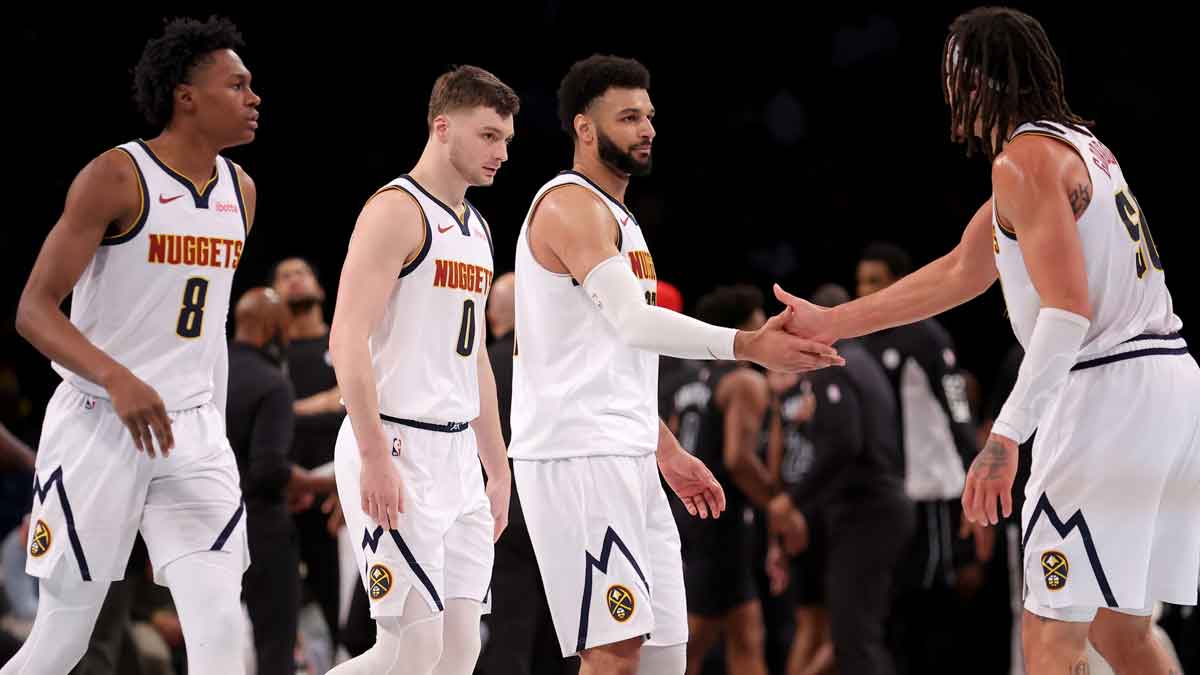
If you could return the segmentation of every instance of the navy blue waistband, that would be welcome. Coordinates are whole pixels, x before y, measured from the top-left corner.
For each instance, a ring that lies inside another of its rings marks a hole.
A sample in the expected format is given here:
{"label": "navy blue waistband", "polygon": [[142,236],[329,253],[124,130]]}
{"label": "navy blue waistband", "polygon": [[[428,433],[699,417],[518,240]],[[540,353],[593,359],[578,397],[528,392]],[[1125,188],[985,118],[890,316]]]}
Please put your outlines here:
{"label": "navy blue waistband", "polygon": [[[1186,344],[1173,347],[1147,347],[1094,358],[1082,361],[1072,367],[1071,371],[1077,371],[1135,358],[1156,355],[1177,355],[1190,353]],[[1183,341],[1182,334],[1178,332],[1165,335],[1147,333],[1129,339],[1120,344],[1124,345],[1141,341]]]}
{"label": "navy blue waistband", "polygon": [[380,417],[385,421],[424,430],[445,433],[457,433],[463,431],[469,426],[469,422],[451,422],[436,424],[394,417],[381,413]]}

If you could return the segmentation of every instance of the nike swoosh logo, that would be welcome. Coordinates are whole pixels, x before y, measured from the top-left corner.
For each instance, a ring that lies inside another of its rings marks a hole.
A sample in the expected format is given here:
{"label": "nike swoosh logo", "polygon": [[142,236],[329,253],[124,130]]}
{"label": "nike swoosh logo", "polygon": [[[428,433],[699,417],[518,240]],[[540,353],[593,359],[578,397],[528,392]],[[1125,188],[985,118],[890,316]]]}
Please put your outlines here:
{"label": "nike swoosh logo", "polygon": [[444,233],[449,231],[455,227],[451,225],[444,228],[438,225],[438,229],[439,233]]}
{"label": "nike swoosh logo", "polygon": [[167,198],[160,194],[159,199],[160,204],[167,204],[184,196],[182,194]]}

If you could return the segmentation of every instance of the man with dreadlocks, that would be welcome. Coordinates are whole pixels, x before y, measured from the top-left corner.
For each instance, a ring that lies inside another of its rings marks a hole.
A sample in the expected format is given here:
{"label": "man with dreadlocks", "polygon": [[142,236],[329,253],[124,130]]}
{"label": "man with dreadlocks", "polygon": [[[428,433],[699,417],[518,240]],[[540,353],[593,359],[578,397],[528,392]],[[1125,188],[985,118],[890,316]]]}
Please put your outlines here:
{"label": "man with dreadlocks", "polygon": [[776,295],[794,309],[788,330],[826,343],[924,319],[968,301],[990,287],[999,275],[1015,334],[1027,352],[1015,386],[994,425],[989,440],[969,470],[962,501],[968,519],[994,525],[1011,512],[1011,489],[1017,468],[1017,446],[1039,428],[1023,514],[1026,594],[1022,632],[1029,673],[1088,673],[1084,652],[1088,638],[1118,672],[1159,675],[1171,672],[1170,658],[1151,636],[1150,608],[1158,601],[1194,606],[1200,555],[1200,426],[1200,369],[1187,351],[1145,216],[1115,158],[1066,103],[1060,63],[1040,23],[1021,12],[982,7],[955,19],[946,42],[942,70],[945,96],[951,112],[953,139],[991,158],[993,196],[977,211],[956,249],[885,290],[832,309],[817,308],[776,288]]}
{"label": "man with dreadlocks", "polygon": [[[48,404],[36,465],[27,572],[41,579],[38,612],[29,638],[0,675],[67,673],[83,655],[111,581],[122,578],[137,532],[142,531],[158,582],[169,587],[182,624],[190,673],[242,674],[240,590],[248,555],[237,463],[226,437],[224,410],[228,357],[225,328],[232,281],[257,204],[254,184],[239,166],[219,155],[222,150],[254,140],[260,99],[250,88],[251,76],[236,51],[243,43],[233,23],[214,18],[204,22],[181,18],[168,23],[162,36],[148,42],[134,71],[135,97],[148,122],[162,133],[148,141],[131,141],[101,154],[81,171],[69,189],[63,214],[48,234],[20,300],[15,328],[50,360],[64,380]],[[58,307],[73,292],[69,321]]]}

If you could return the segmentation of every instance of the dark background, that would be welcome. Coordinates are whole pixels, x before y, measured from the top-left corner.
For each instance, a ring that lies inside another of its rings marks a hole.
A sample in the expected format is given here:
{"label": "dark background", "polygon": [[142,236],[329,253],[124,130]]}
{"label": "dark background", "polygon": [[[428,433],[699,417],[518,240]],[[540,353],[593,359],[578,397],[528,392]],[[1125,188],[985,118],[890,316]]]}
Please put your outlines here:
{"label": "dark background", "polygon": [[[411,168],[425,143],[424,113],[433,79],[453,63],[485,66],[515,88],[524,101],[511,154],[494,187],[469,193],[496,233],[497,272],[511,269],[516,234],[536,188],[570,163],[570,144],[556,121],[555,89],[570,63],[598,51],[636,57],[651,69],[657,131],[654,176],[633,181],[627,201],[645,228],[659,275],[680,287],[690,306],[715,284],[749,280],[768,292],[773,280],[800,294],[827,280],[850,285],[861,246],[881,237],[904,245],[920,265],[952,248],[973,211],[989,196],[988,164],[951,143],[938,75],[946,25],[969,4],[877,9],[846,2],[786,8],[750,3],[723,3],[705,11],[686,4],[539,2],[506,6],[435,3],[416,10],[407,2],[383,11],[332,5],[219,10],[237,21],[249,45],[241,52],[264,102],[257,141],[227,153],[249,171],[258,185],[258,216],[236,279],[235,293],[264,282],[271,265],[284,256],[303,255],[318,265],[332,304],[345,248],[360,205],[378,186]],[[163,15],[208,15],[212,7],[156,8],[131,16],[48,7],[32,16],[10,15],[6,42],[9,169],[0,309],[0,379],[5,421],[32,441],[56,378],[42,357],[12,331],[16,301],[40,245],[59,214],[67,187],[78,170],[97,154],[132,137],[152,137],[130,100],[130,72],[147,39],[159,33]],[[1076,113],[1097,121],[1096,134],[1115,152],[1152,226],[1187,334],[1200,341],[1190,322],[1200,317],[1186,251],[1194,240],[1183,181],[1193,173],[1189,131],[1193,63],[1182,17],[1162,6],[1065,3],[1019,5],[1042,20],[1063,61],[1068,97]],[[958,345],[961,362],[988,386],[1012,338],[998,286],[978,300],[943,317]]]}

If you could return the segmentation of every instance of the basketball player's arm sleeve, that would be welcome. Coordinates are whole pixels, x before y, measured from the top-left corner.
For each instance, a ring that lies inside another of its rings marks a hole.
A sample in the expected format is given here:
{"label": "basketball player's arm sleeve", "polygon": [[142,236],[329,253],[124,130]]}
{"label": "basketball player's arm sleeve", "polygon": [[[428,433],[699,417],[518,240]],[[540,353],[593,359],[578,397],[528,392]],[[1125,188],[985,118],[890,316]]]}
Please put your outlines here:
{"label": "basketball player's arm sleeve", "polygon": [[292,407],[294,397],[290,383],[282,380],[272,387],[261,400],[254,413],[247,475],[244,480],[246,497],[259,496],[275,499],[284,491],[291,477],[292,469],[288,454],[291,447],[294,425],[294,415]]}
{"label": "basketball player's arm sleeve", "polygon": [[[993,166],[992,178],[998,216],[1007,220],[1014,228],[1028,275],[1042,302],[1015,385],[992,428],[992,433],[1022,444],[1032,435],[1048,407],[1057,397],[1077,359],[1090,326],[1091,311],[1086,263],[1072,198],[1068,195],[1066,186],[1078,159],[1071,150],[1053,141],[1014,143]],[[1090,194],[1090,186],[1080,186],[1081,193]]]}
{"label": "basketball player's arm sleeve", "polygon": [[921,350],[922,368],[928,376],[930,389],[947,418],[950,431],[958,453],[967,469],[978,452],[975,434],[974,420],[966,392],[966,380],[957,364],[957,358],[949,336],[937,330],[931,330],[928,341]]}
{"label": "basketball player's arm sleeve", "polygon": [[704,360],[733,360],[736,330],[711,325],[672,311],[647,304],[644,292],[624,256],[616,255],[601,261],[587,275],[583,283],[584,290],[608,322],[612,325],[623,342],[631,347],[678,358]]}
{"label": "basketball player's arm sleeve", "polygon": [[993,425],[990,433],[1010,439],[1019,444],[1025,442],[1033,433],[1049,405],[1056,400],[1076,360],[1090,324],[1087,318],[1061,309],[1043,307],[1039,312],[1029,344],[1029,349],[1019,369],[1016,383]]}
{"label": "basketball player's arm sleeve", "polygon": [[813,383],[814,394],[817,400],[815,413],[809,428],[810,439],[814,446],[813,462],[809,470],[799,482],[792,487],[791,496],[798,509],[807,514],[829,502],[836,493],[839,475],[848,468],[865,449],[865,439],[862,427],[864,422],[857,392],[850,379],[838,373],[825,374]]}

